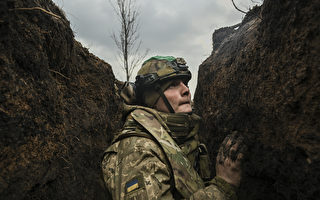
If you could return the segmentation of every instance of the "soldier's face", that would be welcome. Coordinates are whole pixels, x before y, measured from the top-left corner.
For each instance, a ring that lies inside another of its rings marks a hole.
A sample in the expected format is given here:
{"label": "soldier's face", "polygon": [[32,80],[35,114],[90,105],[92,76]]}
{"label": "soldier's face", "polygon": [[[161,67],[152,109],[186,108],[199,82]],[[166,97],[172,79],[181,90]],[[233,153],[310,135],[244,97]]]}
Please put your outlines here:
{"label": "soldier's face", "polygon": [[[175,112],[175,113],[179,113],[186,112],[184,113],[192,112],[191,101],[191,96],[189,88],[188,88],[186,83],[185,83],[181,80],[177,79],[179,80],[174,80],[172,84],[164,91],[164,94],[168,100],[172,107]],[[163,112],[169,112],[169,111],[166,105],[161,97],[160,97],[155,106],[156,109]]]}

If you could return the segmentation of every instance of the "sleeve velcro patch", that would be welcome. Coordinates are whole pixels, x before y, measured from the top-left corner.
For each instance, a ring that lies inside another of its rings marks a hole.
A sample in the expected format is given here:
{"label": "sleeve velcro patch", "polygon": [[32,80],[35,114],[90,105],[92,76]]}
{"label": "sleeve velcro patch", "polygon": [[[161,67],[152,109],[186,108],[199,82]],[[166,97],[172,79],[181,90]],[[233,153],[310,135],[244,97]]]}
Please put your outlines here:
{"label": "sleeve velcro patch", "polygon": [[139,188],[139,184],[138,179],[134,179],[132,180],[127,183],[126,184],[126,192],[128,193],[134,190]]}
{"label": "sleeve velcro patch", "polygon": [[126,193],[128,193],[144,187],[143,180],[142,176],[138,176],[134,178],[129,181],[125,184],[125,189]]}

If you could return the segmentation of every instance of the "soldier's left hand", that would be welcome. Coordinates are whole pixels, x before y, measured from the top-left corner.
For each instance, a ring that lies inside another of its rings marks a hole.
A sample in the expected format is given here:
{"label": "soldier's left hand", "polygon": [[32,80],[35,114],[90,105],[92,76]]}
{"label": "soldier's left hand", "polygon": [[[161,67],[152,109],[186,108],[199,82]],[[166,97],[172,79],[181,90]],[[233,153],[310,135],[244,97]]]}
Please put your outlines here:
{"label": "soldier's left hand", "polygon": [[227,182],[233,185],[238,187],[240,184],[241,178],[242,176],[241,161],[243,158],[243,153],[246,147],[245,146],[243,141],[243,137],[236,133],[234,133],[227,136],[226,137],[220,146],[216,161],[216,175],[223,179]]}

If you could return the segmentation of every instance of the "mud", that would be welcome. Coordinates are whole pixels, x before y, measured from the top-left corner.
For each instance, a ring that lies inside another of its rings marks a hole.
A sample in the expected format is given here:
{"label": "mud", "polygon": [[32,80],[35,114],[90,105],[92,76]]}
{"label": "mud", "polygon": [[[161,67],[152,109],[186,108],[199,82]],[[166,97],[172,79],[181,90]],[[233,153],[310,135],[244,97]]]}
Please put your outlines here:
{"label": "mud", "polygon": [[100,161],[104,150],[110,144],[112,133],[119,128],[118,118],[119,108],[119,100],[115,93],[114,82],[115,78],[109,64],[91,54],[76,41],[68,21],[61,10],[50,1],[23,0],[6,0],[0,2],[0,86],[1,90],[0,97],[1,104],[0,109],[0,193],[1,199],[105,199],[106,194],[101,176]]}
{"label": "mud", "polygon": [[[253,8],[240,25],[216,30],[213,36],[213,52],[199,67],[198,83],[194,99],[197,112],[204,118],[201,133],[202,140],[207,141],[212,159],[216,155],[219,145],[227,134],[234,132],[243,135],[246,140],[248,147],[244,162],[243,181],[239,191],[239,199],[316,199],[320,194],[320,167],[319,163],[320,155],[320,86],[319,68],[320,58],[320,27],[319,16],[320,2],[315,0],[301,1],[278,1],[265,0],[261,8]],[[214,165],[211,169],[214,173]]]}

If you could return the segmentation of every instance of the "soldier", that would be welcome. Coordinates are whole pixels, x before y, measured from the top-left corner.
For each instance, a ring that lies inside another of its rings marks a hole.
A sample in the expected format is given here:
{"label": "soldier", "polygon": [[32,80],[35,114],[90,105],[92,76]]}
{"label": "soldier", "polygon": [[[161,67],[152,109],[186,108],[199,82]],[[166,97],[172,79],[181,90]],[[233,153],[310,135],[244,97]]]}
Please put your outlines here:
{"label": "soldier", "polygon": [[102,163],[102,170],[105,183],[114,200],[129,199],[236,199],[235,191],[240,182],[241,176],[240,161],[243,155],[239,150],[243,140],[235,134],[226,137],[219,150],[216,165],[216,176],[210,180],[209,161],[206,146],[199,142],[198,135],[200,117],[192,113],[191,96],[188,86],[188,81],[192,78],[184,59],[170,56],[155,56],[144,62],[136,78],[135,84],[127,82],[122,90],[121,95],[126,103],[126,120],[122,131],[116,135],[111,146],[105,152]]}

